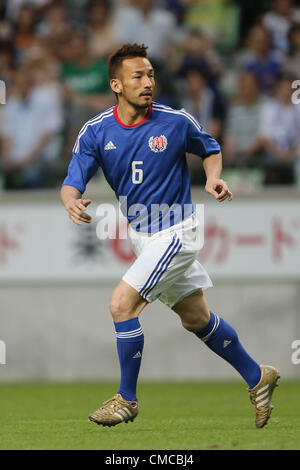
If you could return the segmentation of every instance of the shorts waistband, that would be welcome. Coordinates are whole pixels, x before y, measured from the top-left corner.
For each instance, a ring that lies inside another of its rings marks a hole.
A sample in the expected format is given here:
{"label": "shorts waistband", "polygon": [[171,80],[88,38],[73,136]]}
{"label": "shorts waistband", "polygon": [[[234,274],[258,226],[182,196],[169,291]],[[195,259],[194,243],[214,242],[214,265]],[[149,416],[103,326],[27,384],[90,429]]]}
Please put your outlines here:
{"label": "shorts waistband", "polygon": [[159,236],[163,234],[175,232],[176,230],[180,230],[189,226],[195,225],[197,221],[195,213],[193,213],[181,222],[177,224],[171,226],[166,229],[153,233],[143,232],[139,232],[134,229],[129,225],[129,229],[133,232],[139,236],[143,237],[148,238]]}

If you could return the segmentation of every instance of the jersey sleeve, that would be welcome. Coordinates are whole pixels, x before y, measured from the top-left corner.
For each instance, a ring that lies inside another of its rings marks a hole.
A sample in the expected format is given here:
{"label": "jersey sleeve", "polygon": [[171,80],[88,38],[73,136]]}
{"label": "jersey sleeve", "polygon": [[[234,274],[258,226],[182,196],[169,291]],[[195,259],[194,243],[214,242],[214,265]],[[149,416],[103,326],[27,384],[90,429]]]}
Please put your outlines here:
{"label": "jersey sleeve", "polygon": [[85,193],[86,185],[95,174],[100,166],[95,149],[96,145],[95,138],[89,125],[86,129],[84,125],[79,134],[73,149],[72,158],[68,168],[68,173],[62,185],[69,185],[78,189],[81,193]]}
{"label": "jersey sleeve", "polygon": [[212,136],[205,132],[202,126],[190,115],[186,113],[186,119],[188,120],[187,137],[187,152],[194,154],[204,159],[205,158],[213,154],[217,154],[221,152],[220,146],[216,140]]}

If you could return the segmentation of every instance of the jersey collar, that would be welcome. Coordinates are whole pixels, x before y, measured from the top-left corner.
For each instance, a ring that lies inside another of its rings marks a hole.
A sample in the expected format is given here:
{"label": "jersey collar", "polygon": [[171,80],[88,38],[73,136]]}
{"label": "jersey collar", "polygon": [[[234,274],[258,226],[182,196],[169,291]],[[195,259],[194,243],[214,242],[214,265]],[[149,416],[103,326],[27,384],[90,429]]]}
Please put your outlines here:
{"label": "jersey collar", "polygon": [[114,116],[117,122],[121,125],[126,128],[133,128],[142,124],[148,120],[152,112],[152,103],[149,107],[148,111],[144,119],[137,123],[132,125],[127,125],[121,121],[118,115],[117,108],[118,110],[118,105],[114,106],[113,110]]}

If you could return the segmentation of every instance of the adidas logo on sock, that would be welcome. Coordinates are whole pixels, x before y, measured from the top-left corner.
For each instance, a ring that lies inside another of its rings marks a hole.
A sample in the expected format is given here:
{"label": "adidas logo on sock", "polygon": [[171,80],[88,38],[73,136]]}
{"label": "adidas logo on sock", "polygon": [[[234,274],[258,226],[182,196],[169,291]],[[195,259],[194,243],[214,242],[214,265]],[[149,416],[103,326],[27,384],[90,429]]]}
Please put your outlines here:
{"label": "adidas logo on sock", "polygon": [[141,352],[139,351],[131,358],[141,358],[142,356]]}
{"label": "adidas logo on sock", "polygon": [[223,344],[223,348],[226,348],[231,342],[231,340],[224,340]]}
{"label": "adidas logo on sock", "polygon": [[117,148],[112,141],[109,141],[104,148],[104,150],[110,150],[115,149]]}

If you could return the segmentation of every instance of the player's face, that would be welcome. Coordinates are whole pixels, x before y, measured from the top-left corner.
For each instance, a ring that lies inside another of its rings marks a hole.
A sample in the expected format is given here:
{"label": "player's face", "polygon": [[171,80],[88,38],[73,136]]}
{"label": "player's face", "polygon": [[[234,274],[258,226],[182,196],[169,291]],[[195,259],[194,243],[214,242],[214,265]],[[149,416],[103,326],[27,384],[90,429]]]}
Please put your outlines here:
{"label": "player's face", "polygon": [[120,92],[120,96],[133,106],[137,108],[146,108],[151,104],[153,91],[155,84],[153,67],[148,59],[140,57],[125,60],[122,63],[122,65],[118,81]]}

